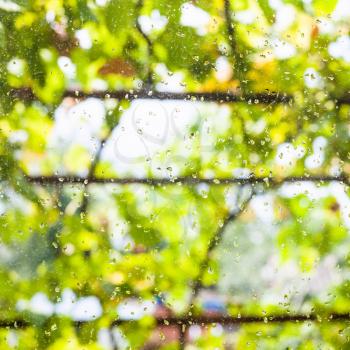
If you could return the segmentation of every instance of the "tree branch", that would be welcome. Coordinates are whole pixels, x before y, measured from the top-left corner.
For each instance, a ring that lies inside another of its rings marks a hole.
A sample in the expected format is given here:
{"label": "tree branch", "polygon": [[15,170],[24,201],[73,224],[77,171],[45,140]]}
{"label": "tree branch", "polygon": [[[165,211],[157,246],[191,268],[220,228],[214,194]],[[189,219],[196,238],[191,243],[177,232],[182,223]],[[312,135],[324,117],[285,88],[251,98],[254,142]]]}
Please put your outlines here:
{"label": "tree branch", "polygon": [[[100,160],[101,155],[105,145],[111,135],[112,135],[113,131],[117,125],[114,126],[114,127],[110,129],[108,135],[102,140],[101,141],[94,158],[89,169],[89,172],[87,178],[82,182],[86,185],[87,185],[94,182],[94,174],[97,166]],[[88,196],[86,196],[84,191],[84,193],[83,200],[80,208],[80,212],[84,214],[86,212],[88,204]],[[59,179],[60,183],[62,183],[60,177]]]}
{"label": "tree branch", "polygon": [[234,54],[235,56],[237,49],[236,51],[237,47],[236,42],[234,37],[235,35],[234,28],[232,23],[231,16],[230,1],[228,0],[224,0],[224,10],[226,29],[227,33],[233,56]]}
{"label": "tree branch", "polygon": [[153,86],[153,82],[151,64],[151,60],[153,57],[153,44],[152,42],[146,33],[144,33],[142,29],[138,20],[140,11],[141,11],[144,4],[143,0],[139,0],[136,6],[136,9],[138,13],[138,15],[136,19],[136,28],[145,40],[147,45],[148,57],[149,63],[148,61],[147,68],[148,69],[147,76],[147,83],[149,89]]}
{"label": "tree branch", "polygon": [[[94,176],[95,170],[100,159],[101,154],[105,144],[105,140],[101,141],[94,158],[92,161],[87,177],[87,183],[86,185],[92,181],[90,180],[94,178]],[[84,191],[82,203],[79,209],[80,209],[80,213],[85,214],[87,209],[89,198],[87,194],[86,196],[85,191]]]}
{"label": "tree branch", "polygon": [[244,83],[243,70],[244,64],[243,60],[243,56],[240,57],[239,49],[236,41],[235,34],[234,25],[232,21],[231,12],[231,7],[230,0],[224,0],[224,14],[227,34],[228,36],[228,41],[232,52],[232,56],[234,59],[234,70],[235,74],[238,79],[239,83],[239,87],[242,92],[246,93],[245,85],[241,83]]}
{"label": "tree branch", "polygon": [[212,251],[218,246],[222,239],[227,226],[237,218],[246,208],[248,204],[252,198],[254,194],[254,190],[251,190],[251,193],[248,199],[244,201],[244,203],[239,205],[239,208],[235,211],[227,216],[223,224],[218,229],[214,235],[209,242],[207,251],[204,260],[200,266],[200,270],[197,277],[192,284],[193,286],[192,293],[189,305],[191,307],[194,301],[198,294],[198,293],[202,286],[202,280],[204,276],[206,271],[208,268],[211,257]]}

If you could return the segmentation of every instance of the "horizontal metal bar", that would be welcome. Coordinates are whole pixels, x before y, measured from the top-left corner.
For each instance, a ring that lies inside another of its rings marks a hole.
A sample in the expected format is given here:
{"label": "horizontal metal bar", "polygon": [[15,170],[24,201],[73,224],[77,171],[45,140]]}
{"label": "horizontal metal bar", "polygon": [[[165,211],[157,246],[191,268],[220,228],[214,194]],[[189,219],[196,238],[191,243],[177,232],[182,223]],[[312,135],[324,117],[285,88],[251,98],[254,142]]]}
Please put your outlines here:
{"label": "horizontal metal bar", "polygon": [[[176,100],[189,101],[217,102],[221,103],[228,102],[242,102],[256,104],[288,103],[294,100],[292,97],[286,94],[273,92],[269,93],[263,93],[242,95],[229,92],[186,92],[182,93],[164,92],[149,90],[135,90],[105,91],[85,92],[78,90],[68,90],[63,93],[62,97],[71,97],[81,99],[92,97],[104,99],[110,98],[131,100],[140,99]],[[38,99],[32,89],[28,88],[20,88],[18,89],[11,89],[10,94],[14,99],[29,100],[29,101]]]}
{"label": "horizontal metal bar", "polygon": [[[194,325],[211,325],[215,324],[228,325],[226,326],[233,325],[247,324],[262,323],[266,324],[275,323],[285,323],[314,322],[339,322],[350,321],[350,313],[342,313],[316,314],[300,314],[276,315],[254,316],[246,316],[242,315],[232,316],[223,316],[219,315],[215,316],[203,316],[179,317],[173,316],[156,318],[155,320],[158,325],[183,325],[187,326]],[[24,329],[35,325],[28,321],[22,320],[2,320],[0,323],[0,328],[19,329]],[[131,320],[120,319],[112,321],[110,326],[113,327],[128,323],[134,323],[139,321],[137,320]],[[76,322],[71,322],[77,327],[81,326],[89,321]]]}
{"label": "horizontal metal bar", "polygon": [[333,182],[331,181],[341,182],[347,185],[350,184],[349,178],[342,176],[330,176],[326,175],[312,176],[307,176],[294,176],[282,178],[270,177],[243,177],[221,178],[202,178],[190,176],[169,178],[134,178],[130,177],[124,178],[108,178],[90,177],[90,178],[75,176],[26,176],[26,180],[33,183],[42,185],[59,184],[82,184],[86,185],[91,184],[117,184],[121,185],[134,184],[141,184],[157,186],[162,185],[172,185],[176,184],[193,185],[204,183],[210,185],[219,185],[238,184],[242,185],[247,184],[251,184],[264,183],[268,185],[275,185],[285,183],[310,182],[316,182],[320,183],[325,182]]}
{"label": "horizontal metal bar", "polygon": [[[64,91],[61,97],[71,97],[79,99],[94,98],[106,99],[113,98],[120,100],[150,99],[167,100],[197,101],[208,102],[227,103],[240,102],[252,104],[285,104],[293,102],[293,97],[287,93],[277,92],[256,93],[244,94],[234,93],[230,91],[194,92],[182,92],[178,93],[174,92],[166,92],[142,89],[144,90],[130,90],[108,91],[100,91],[86,92],[79,90],[68,90]],[[22,88],[14,88],[9,91],[9,95],[16,99],[31,101],[39,99],[31,88],[26,87]],[[338,104],[350,104],[350,94],[338,97],[328,97]]]}
{"label": "horizontal metal bar", "polygon": [[[199,325],[215,324],[228,325],[242,324],[261,323],[277,323],[317,321],[322,322],[350,321],[350,313],[334,313],[325,315],[309,314],[274,315],[258,316],[246,316],[240,315],[235,317],[233,316],[210,316],[174,317],[160,318],[156,319],[158,325],[190,325],[194,324]],[[120,320],[116,320],[111,324],[116,326],[131,321]]]}

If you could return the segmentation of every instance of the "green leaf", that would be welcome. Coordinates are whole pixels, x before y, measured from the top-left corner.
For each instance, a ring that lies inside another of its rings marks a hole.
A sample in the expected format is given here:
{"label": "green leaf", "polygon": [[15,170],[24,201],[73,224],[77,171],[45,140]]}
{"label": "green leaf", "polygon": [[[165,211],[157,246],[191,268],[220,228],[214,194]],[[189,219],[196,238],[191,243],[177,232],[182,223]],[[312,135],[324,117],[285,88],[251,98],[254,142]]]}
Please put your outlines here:
{"label": "green leaf", "polygon": [[326,16],[331,14],[335,8],[338,2],[338,0],[331,0],[327,1],[317,0],[313,0],[312,3],[313,8],[316,15],[317,16]]}
{"label": "green leaf", "polygon": [[275,14],[274,10],[270,7],[269,2],[269,0],[258,0],[259,5],[269,23],[274,23],[275,19]]}

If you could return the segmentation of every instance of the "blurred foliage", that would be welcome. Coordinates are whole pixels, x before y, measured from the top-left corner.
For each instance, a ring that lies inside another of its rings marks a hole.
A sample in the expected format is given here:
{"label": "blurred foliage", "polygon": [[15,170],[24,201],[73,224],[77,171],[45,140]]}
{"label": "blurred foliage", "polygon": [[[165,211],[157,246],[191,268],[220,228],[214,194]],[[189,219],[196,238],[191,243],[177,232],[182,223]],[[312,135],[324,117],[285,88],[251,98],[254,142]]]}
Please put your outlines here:
{"label": "blurred foliage", "polygon": [[[186,333],[188,349],[349,349],[349,322],[330,322],[322,316],[334,312],[349,313],[349,225],[349,189],[345,184],[324,182],[275,186],[269,179],[273,177],[350,175],[349,105],[337,102],[350,97],[350,26],[349,5],[346,0],[278,0],[201,1],[131,0],[0,0],[0,320],[26,320],[31,326],[0,330],[0,349],[176,349],[180,348],[178,327],[156,325],[155,316],[211,314],[217,312],[234,316],[245,315],[266,316],[266,323],[234,326],[208,325],[200,327],[188,326]],[[143,89],[189,92],[218,92],[238,94],[288,94],[294,98],[292,102],[263,104],[257,99],[228,104],[199,102],[118,101],[112,98],[80,100],[64,96],[65,90],[90,91],[138,90]],[[110,177],[208,177],[217,179],[214,185],[88,184],[63,184],[59,178],[64,175]],[[271,324],[267,316],[314,312],[321,317],[317,322]],[[249,175],[265,178],[263,183],[245,186],[220,184],[220,178]],[[233,222],[225,227],[227,216],[237,211],[254,190],[254,195],[246,210]],[[58,176],[58,183],[42,185],[31,182],[27,175]],[[23,100],[13,92],[20,88],[31,88],[36,98]],[[197,281],[204,289],[193,301],[193,288]],[[114,319],[137,319],[109,328]],[[118,147],[125,137],[127,146]]]}

